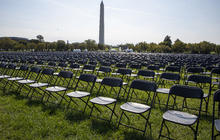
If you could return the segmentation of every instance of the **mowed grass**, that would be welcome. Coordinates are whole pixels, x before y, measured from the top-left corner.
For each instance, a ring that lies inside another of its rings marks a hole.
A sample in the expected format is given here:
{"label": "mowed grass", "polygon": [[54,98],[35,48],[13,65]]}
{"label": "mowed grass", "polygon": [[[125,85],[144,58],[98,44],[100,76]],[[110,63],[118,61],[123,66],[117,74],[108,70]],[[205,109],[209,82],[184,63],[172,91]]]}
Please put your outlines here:
{"label": "mowed grass", "polygon": [[[39,139],[91,139],[127,139],[125,140],[144,139],[154,140],[158,139],[159,132],[162,120],[162,115],[165,111],[164,106],[156,104],[152,110],[150,118],[151,125],[151,131],[148,126],[145,136],[143,136],[141,132],[122,126],[117,129],[118,118],[114,117],[111,123],[99,119],[93,116],[89,118],[90,109],[88,108],[84,114],[76,110],[83,110],[84,105],[79,102],[80,106],[78,107],[71,103],[70,109],[66,109],[67,103],[65,102],[59,106],[55,103],[41,102],[36,93],[32,99],[26,96],[27,91],[23,89],[20,95],[13,91],[17,88],[8,90],[0,90],[0,139]],[[210,97],[209,112],[207,116],[203,112],[201,117],[199,126],[198,139],[203,140],[211,139],[212,107],[212,100],[213,96]],[[193,139],[193,133],[190,128],[178,125],[168,123],[171,133],[171,138],[180,140]],[[133,124],[137,127],[143,128],[146,122],[138,115],[129,114],[130,118],[130,122],[123,118],[123,122]],[[121,112],[120,107],[125,101],[121,96],[116,107],[116,112],[119,117]],[[95,109],[93,114],[109,119],[110,113],[102,107],[103,115],[99,115]],[[167,95],[159,95],[162,103],[166,103]],[[194,106],[199,103],[198,100],[194,100],[187,102]],[[96,91],[95,89],[91,98],[95,96]],[[163,134],[167,133],[164,127]],[[141,98],[144,99],[145,95],[142,95]],[[0,84],[1,88],[4,84]]]}

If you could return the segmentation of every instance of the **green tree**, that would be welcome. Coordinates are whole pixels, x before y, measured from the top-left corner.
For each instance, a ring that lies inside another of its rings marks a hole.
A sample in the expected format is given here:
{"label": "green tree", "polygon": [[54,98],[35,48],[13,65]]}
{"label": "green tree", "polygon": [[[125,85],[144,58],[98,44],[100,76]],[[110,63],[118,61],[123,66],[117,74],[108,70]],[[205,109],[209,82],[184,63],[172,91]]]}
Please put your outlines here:
{"label": "green tree", "polygon": [[174,43],[172,47],[172,51],[176,53],[183,53],[185,50],[186,46],[187,45],[180,40],[178,38]]}
{"label": "green tree", "polygon": [[41,35],[37,35],[36,38],[41,42],[43,42],[44,41],[44,37]]}
{"label": "green tree", "polygon": [[162,42],[158,45],[163,45],[171,47],[172,46],[172,42],[171,37],[167,35],[164,39],[163,42]]}
{"label": "green tree", "polygon": [[66,46],[65,41],[61,40],[59,40],[58,39],[57,44],[56,50],[59,51],[63,51],[67,50]]}

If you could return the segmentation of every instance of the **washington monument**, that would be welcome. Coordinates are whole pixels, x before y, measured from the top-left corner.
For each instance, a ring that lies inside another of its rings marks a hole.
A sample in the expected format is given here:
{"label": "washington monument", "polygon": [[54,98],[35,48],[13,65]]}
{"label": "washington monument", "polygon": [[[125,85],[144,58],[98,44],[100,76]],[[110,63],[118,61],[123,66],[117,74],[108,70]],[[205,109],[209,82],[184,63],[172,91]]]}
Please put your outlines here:
{"label": "washington monument", "polygon": [[104,45],[104,7],[103,0],[100,5],[100,16],[99,31],[99,43],[100,45]]}

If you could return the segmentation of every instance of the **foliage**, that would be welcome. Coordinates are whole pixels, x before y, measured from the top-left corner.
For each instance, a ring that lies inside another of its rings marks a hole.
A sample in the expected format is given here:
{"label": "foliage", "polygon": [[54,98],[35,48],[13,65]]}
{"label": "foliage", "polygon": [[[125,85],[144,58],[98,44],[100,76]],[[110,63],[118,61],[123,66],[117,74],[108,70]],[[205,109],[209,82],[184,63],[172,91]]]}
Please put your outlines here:
{"label": "foliage", "polygon": [[[106,45],[98,45],[95,40],[90,39],[86,40],[83,42],[65,43],[65,41],[61,40],[59,40],[55,42],[45,42],[43,41],[43,37],[42,35],[38,35],[38,39],[32,39],[28,41],[26,40],[13,40],[9,38],[1,38],[0,41],[0,50],[5,51],[20,51],[18,50],[25,51],[67,51],[67,50],[71,51],[75,49],[94,51],[101,50],[101,51],[105,50],[106,51],[110,50],[110,49],[115,46]],[[160,44],[154,43],[140,42],[136,44],[127,43],[125,44],[121,44],[116,46],[118,48],[120,47],[122,51],[126,50],[127,49],[133,49],[134,52],[165,53],[183,53],[208,54],[213,53],[220,54],[220,49],[219,45],[210,42],[204,41],[197,43],[185,43],[179,39],[175,40],[173,44],[172,43],[171,37],[167,35],[162,42],[158,43]]]}
{"label": "foliage", "polygon": [[44,41],[44,37],[41,35],[37,35],[36,38],[41,42],[43,42]]}

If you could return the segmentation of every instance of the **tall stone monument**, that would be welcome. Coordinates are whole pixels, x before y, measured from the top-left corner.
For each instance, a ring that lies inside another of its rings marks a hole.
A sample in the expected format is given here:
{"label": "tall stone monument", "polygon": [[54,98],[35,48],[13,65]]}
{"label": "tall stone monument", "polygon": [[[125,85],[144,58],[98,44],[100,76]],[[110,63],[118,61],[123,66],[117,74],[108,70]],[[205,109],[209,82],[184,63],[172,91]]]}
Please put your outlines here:
{"label": "tall stone monument", "polygon": [[99,43],[100,45],[104,45],[104,5],[103,0],[100,5],[100,16],[99,31]]}

